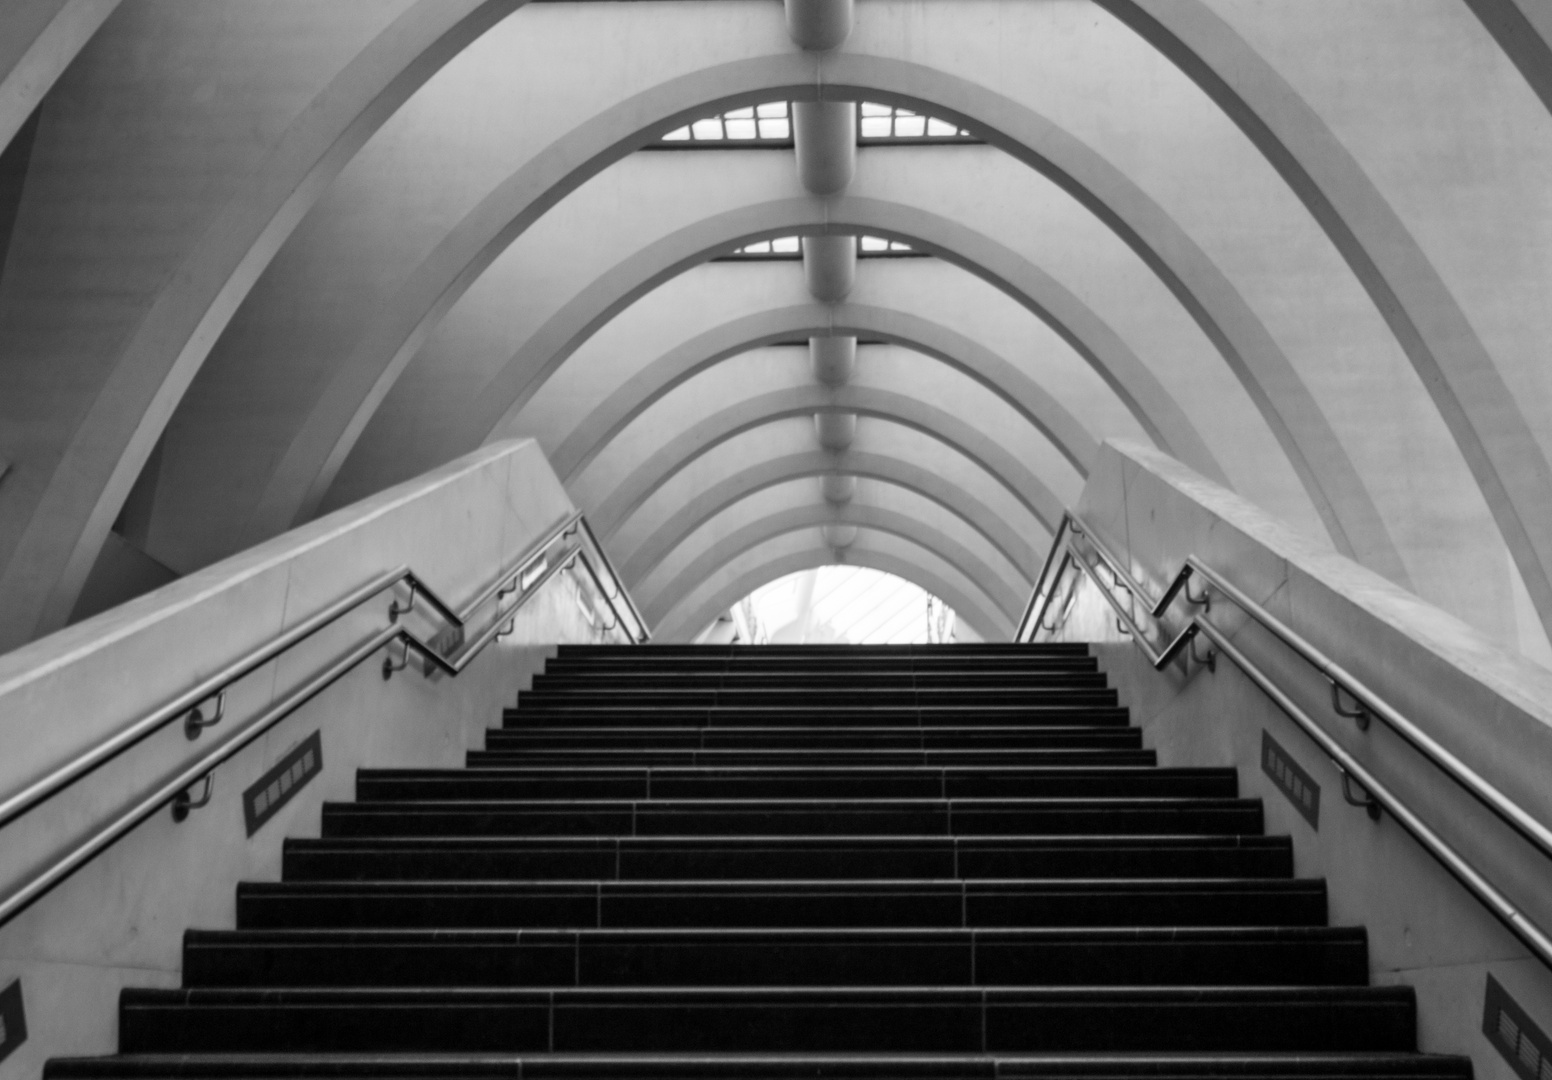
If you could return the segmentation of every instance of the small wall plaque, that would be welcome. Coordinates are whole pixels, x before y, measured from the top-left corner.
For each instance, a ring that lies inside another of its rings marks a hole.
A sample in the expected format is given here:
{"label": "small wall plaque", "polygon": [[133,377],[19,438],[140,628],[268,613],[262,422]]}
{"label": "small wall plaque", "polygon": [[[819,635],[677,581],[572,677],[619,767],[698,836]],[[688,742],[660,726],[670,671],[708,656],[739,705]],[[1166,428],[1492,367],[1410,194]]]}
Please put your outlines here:
{"label": "small wall plaque", "polygon": [[304,786],[322,771],[321,734],[316,731],[289,752],[273,767],[244,792],[243,804],[247,833],[250,837]]}
{"label": "small wall plaque", "polygon": [[11,982],[4,990],[0,990],[0,1061],[3,1061],[27,1039],[27,1032],[20,978]]}
{"label": "small wall plaque", "polygon": [[1525,1080],[1552,1080],[1552,1061],[1548,1055],[1552,1048],[1545,1034],[1492,976],[1488,974],[1484,1006],[1483,1033],[1518,1075]]}
{"label": "small wall plaque", "polygon": [[1320,789],[1307,772],[1293,760],[1282,746],[1263,729],[1261,760],[1262,770],[1278,787],[1312,828],[1318,829],[1320,798]]}

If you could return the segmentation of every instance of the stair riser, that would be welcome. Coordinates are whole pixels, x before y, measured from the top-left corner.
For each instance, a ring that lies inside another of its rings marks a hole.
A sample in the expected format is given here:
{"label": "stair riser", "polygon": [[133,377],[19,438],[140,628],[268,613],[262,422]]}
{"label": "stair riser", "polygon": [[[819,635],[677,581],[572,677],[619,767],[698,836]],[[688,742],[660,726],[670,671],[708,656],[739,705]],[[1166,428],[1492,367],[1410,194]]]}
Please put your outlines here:
{"label": "stair riser", "polygon": [[1292,875],[1292,848],[1282,845],[1184,847],[1105,845],[1060,847],[986,846],[955,852],[950,845],[866,846],[828,848],[744,845],[722,848],[699,846],[631,848],[526,849],[522,847],[464,850],[442,844],[410,849],[372,848],[370,840],[354,846],[304,841],[288,844],[282,864],[286,882],[341,880],[748,880],[788,879],[805,880],[946,880],[962,876],[977,879],[1106,879],[1151,877],[1285,879]]}
{"label": "stair riser", "polygon": [[521,695],[518,712],[526,713],[585,708],[684,709],[820,709],[839,712],[849,709],[989,708],[1116,707],[1116,692],[1108,689],[1061,689],[987,690],[959,689],[893,691],[880,689],[842,690],[821,688],[811,689],[720,690],[714,691],[632,689],[610,692],[593,687],[564,691],[537,688]]}
{"label": "stair riser", "polygon": [[1005,750],[944,751],[840,750],[823,752],[770,750],[766,751],[637,750],[615,751],[582,748],[566,749],[509,749],[469,752],[466,767],[485,769],[533,767],[539,768],[602,769],[628,764],[648,768],[777,768],[913,767],[1013,766],[1037,768],[1086,766],[1146,768],[1157,765],[1154,751],[1117,749]]}
{"label": "stair riser", "polygon": [[376,891],[317,895],[258,893],[239,898],[238,925],[244,929],[430,927],[473,929],[551,928],[588,929],[787,927],[821,929],[888,927],[934,928],[1089,927],[1131,925],[1226,926],[1320,926],[1327,916],[1324,894],[1310,892],[1182,895],[1082,894],[984,890],[965,895],[956,886],[877,893],[772,892],[716,895],[559,887],[547,893],[538,887],[505,897],[425,892],[397,896]]}
{"label": "stair riser", "polygon": [[813,755],[842,751],[865,752],[909,751],[935,753],[1001,752],[1037,752],[1071,748],[1094,749],[1134,749],[1142,747],[1139,729],[1118,726],[1078,727],[1053,725],[1044,729],[995,728],[962,730],[877,728],[873,729],[764,729],[616,727],[583,729],[527,727],[488,730],[484,742],[488,751],[595,748],[620,753],[643,749],[750,751],[780,750]]}
{"label": "stair riser", "polygon": [[473,774],[452,771],[435,777],[401,778],[364,773],[358,776],[355,794],[362,801],[389,802],[469,800],[831,799],[1042,798],[1235,798],[1239,792],[1233,772],[1216,774],[1180,773],[1158,770],[1083,775],[989,770],[981,772],[944,770],[817,773],[794,770],[783,776],[756,771],[740,774],[707,770],[701,774],[663,770],[653,773],[587,775],[579,769],[571,775]]}
{"label": "stair riser", "polygon": [[527,693],[608,692],[626,695],[675,691],[717,692],[757,690],[844,693],[864,688],[904,693],[917,691],[1043,689],[1059,690],[1106,689],[1106,675],[1097,671],[1025,671],[943,672],[807,671],[778,669],[753,672],[706,671],[700,672],[605,674],[594,672],[550,672],[536,676]]}
{"label": "stair riser", "polygon": [[345,1003],[330,1008],[270,999],[261,1010],[239,1006],[153,1007],[127,995],[120,1022],[122,1049],[129,1052],[257,1052],[284,1046],[294,1051],[581,1052],[775,1052],[801,1045],[810,1052],[1071,1052],[1101,1046],[1109,1052],[1380,1051],[1409,1049],[1414,1035],[1411,1001],[1351,992],[1308,1001],[1247,996],[1246,1000],[1168,1001],[1019,1000],[1013,995],[922,994],[917,1000],[786,1000],[776,997],[699,1002],[690,994],[651,1005],[536,993],[480,1002],[467,995],[380,1007]]}
{"label": "stair riser", "polygon": [[445,987],[802,986],[1213,985],[1360,986],[1368,980],[1367,953],[1361,943],[1321,944],[1261,940],[1238,943],[1141,942],[1118,939],[1096,942],[1026,943],[995,938],[984,943],[875,941],[805,942],[801,940],[669,943],[598,943],[555,940],[503,945],[475,942],[467,944],[226,946],[211,944],[185,948],[183,974],[185,987],[260,987],[441,986]]}
{"label": "stair riser", "polygon": [[791,807],[747,810],[734,803],[715,811],[643,803],[618,809],[578,810],[572,806],[532,804],[522,810],[419,807],[413,814],[389,807],[378,811],[359,804],[325,806],[322,825],[323,838],[417,836],[584,836],[907,835],[1231,835],[1261,832],[1260,804],[1225,803],[1179,809],[1155,806],[1095,809],[1049,808],[1016,809],[967,807],[875,810]]}
{"label": "stair riser", "polygon": [[574,706],[548,707],[508,711],[503,714],[504,730],[565,729],[579,730],[652,728],[670,726],[732,732],[753,728],[914,728],[993,727],[1023,731],[1045,727],[1128,728],[1129,720],[1125,710],[1102,708],[999,706],[948,708],[931,706],[899,708],[857,708],[811,707],[684,709],[655,706],[604,708]]}
{"label": "stair riser", "polygon": [[327,1055],[274,1057],[265,1055],[191,1059],[175,1055],[96,1059],[56,1059],[45,1066],[44,1080],[324,1080],[670,1080],[931,1080],[1473,1080],[1470,1060],[1458,1057],[1380,1054],[1264,1055],[1174,1055],[1167,1057],[1119,1057],[1102,1055],[830,1056],[777,1054],[768,1056],[732,1055],[664,1058],[652,1055],[430,1056]]}

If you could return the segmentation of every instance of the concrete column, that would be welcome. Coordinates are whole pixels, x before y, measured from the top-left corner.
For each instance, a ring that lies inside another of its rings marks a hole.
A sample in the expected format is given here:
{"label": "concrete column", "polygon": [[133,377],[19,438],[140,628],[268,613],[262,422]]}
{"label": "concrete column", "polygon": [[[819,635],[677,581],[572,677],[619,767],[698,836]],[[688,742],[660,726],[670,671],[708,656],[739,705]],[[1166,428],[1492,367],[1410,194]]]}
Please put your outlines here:
{"label": "concrete column", "polygon": [[799,178],[805,188],[815,195],[828,196],[839,194],[851,183],[855,172],[857,129],[855,102],[807,101],[793,103],[794,138]]}
{"label": "concrete column", "polygon": [[855,281],[857,258],[857,239],[849,235],[806,236],[802,238],[803,265],[807,287],[816,300],[833,303],[843,300],[851,290]]}
{"label": "concrete column", "polygon": [[814,375],[818,382],[832,388],[845,385],[850,379],[855,367],[857,337],[848,335],[813,337],[809,339],[810,356]]}
{"label": "concrete column", "polygon": [[856,477],[850,474],[842,473],[828,473],[821,478],[821,488],[824,500],[835,505],[842,505],[850,501],[855,494],[856,484]]}
{"label": "concrete column", "polygon": [[839,551],[851,546],[857,538],[858,530],[857,526],[841,523],[828,523],[820,527],[826,545]]}
{"label": "concrete column", "polygon": [[853,21],[853,0],[785,0],[785,11],[789,35],[800,48],[811,51],[824,51],[838,47],[849,35]]}
{"label": "concrete column", "polygon": [[845,412],[826,412],[815,414],[816,431],[821,446],[827,450],[838,451],[844,450],[850,446],[856,436],[857,414]]}

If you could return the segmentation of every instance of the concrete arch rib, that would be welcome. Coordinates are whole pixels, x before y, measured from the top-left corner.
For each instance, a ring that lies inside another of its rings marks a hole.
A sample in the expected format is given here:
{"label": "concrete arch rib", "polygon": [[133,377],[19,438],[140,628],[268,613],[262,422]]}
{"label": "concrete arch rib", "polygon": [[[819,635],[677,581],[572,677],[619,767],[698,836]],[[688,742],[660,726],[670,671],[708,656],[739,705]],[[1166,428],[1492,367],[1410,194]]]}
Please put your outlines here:
{"label": "concrete arch rib", "polygon": [[[670,612],[655,628],[656,639],[663,642],[686,641],[741,598],[763,585],[789,574],[836,563],[835,555],[829,547],[814,546],[784,551],[773,551],[769,557],[756,560],[751,568],[740,573],[728,584],[717,589],[706,598],[689,597],[679,610]],[[874,551],[855,545],[847,552],[846,563],[876,569],[912,582],[948,603],[962,619],[987,641],[1010,640],[1014,627],[974,602],[968,593],[932,570],[888,552]]]}
{"label": "concrete arch rib", "polygon": [[859,530],[886,533],[921,546],[958,570],[980,590],[988,606],[1001,612],[1011,623],[1017,620],[1028,597],[1011,595],[1005,583],[987,564],[968,549],[940,531],[900,513],[869,506],[849,506],[838,513],[832,508],[818,505],[771,514],[738,529],[711,546],[660,591],[642,599],[645,616],[655,626],[702,583],[746,551],[778,536],[835,522],[857,526]]}
{"label": "concrete arch rib", "polygon": [[[1040,115],[992,91],[919,65],[878,57],[836,54],[818,58],[826,94],[911,103],[959,119],[985,131],[997,145],[1067,189],[1130,245],[1184,304],[1225,357],[1279,440],[1338,547],[1402,583],[1408,577],[1377,510],[1318,407],[1276,344],[1223,273],[1161,209],[1116,168]],[[561,141],[490,195],[448,235],[384,310],[393,314],[365,339],[325,393],[268,486],[258,517],[261,535],[307,518],[318,503],[367,420],[439,316],[552,195],[544,183],[569,191],[653,131],[697,110],[696,91],[704,101],[745,102],[780,93],[799,99],[815,96],[817,80],[798,80],[787,57],[728,64],[700,83],[679,79],[622,104]],[[1163,440],[1170,452],[1216,480],[1223,476],[1209,455]],[[649,126],[653,117],[673,118]]]}
{"label": "concrete arch rib", "polygon": [[595,530],[605,541],[668,480],[689,463],[740,433],[781,419],[828,411],[842,411],[898,423],[926,434],[965,456],[998,481],[1053,534],[1065,508],[1048,486],[1013,455],[968,422],[904,394],[868,387],[850,386],[832,390],[817,385],[756,395],[704,418],[671,439],[628,474],[590,514]]}
{"label": "concrete arch rib", "polygon": [[962,334],[908,312],[868,305],[844,304],[817,304],[774,310],[732,321],[691,339],[652,362],[585,417],[551,456],[552,465],[564,481],[581,471],[633,419],[681,383],[731,355],[792,337],[828,333],[853,334],[881,339],[934,357],[997,394],[1043,433],[1084,478],[1099,445],[1080,421],[1025,373],[990,350]]}
{"label": "concrete arch rib", "polygon": [[1539,0],[1465,0],[1466,4],[1514,64],[1548,110],[1552,112],[1552,8]]}
{"label": "concrete arch rib", "polygon": [[54,83],[118,6],[121,0],[30,0],[11,4],[0,16],[0,151],[6,147],[37,108]]}
{"label": "concrete arch rib", "polygon": [[25,529],[0,578],[0,591],[11,614],[0,625],[0,650],[64,624],[111,524],[184,391],[244,296],[306,212],[377,128],[421,85],[488,28],[527,0],[418,0],[343,68],[285,132],[183,261],[125,346],[30,511]]}
{"label": "concrete arch rib", "polygon": [[770,459],[725,478],[698,493],[695,498],[678,509],[674,516],[640,543],[620,564],[621,575],[630,585],[644,580],[679,544],[732,503],[786,481],[838,471],[899,486],[932,501],[966,522],[1030,581],[1045,553],[1032,547],[1026,537],[962,487],[945,483],[932,471],[892,457],[853,449],[842,452],[813,451]]}
{"label": "concrete arch rib", "polygon": [[504,249],[548,209],[592,177],[662,132],[709,112],[771,99],[772,94],[798,100],[814,97],[817,71],[814,57],[795,53],[723,64],[668,81],[595,116],[541,152],[491,192],[461,220],[412,273],[329,382],[274,471],[254,515],[253,536],[270,536],[310,518],[374,412],[443,316]]}
{"label": "concrete arch rib", "polygon": [[1226,483],[1223,472],[1182,409],[1148,367],[1109,326],[1060,283],[1031,262],[987,236],[920,207],[844,195],[826,200],[804,198],[773,201],[718,215],[689,226],[632,255],[597,280],[552,317],[484,387],[469,421],[470,430],[488,432],[486,438],[499,438],[548,376],[603,324],[657,286],[719,252],[749,242],[789,233],[868,232],[903,240],[943,257],[1001,290],[1047,324],[1075,350],[1117,394],[1156,444],[1205,474]]}
{"label": "concrete arch rib", "polygon": [[1096,152],[1038,114],[970,82],[914,65],[868,56],[840,54],[825,58],[823,96],[847,99],[885,82],[902,100],[978,129],[990,142],[1044,174],[1090,210],[1137,253],[1192,316],[1242,384],[1286,454],[1336,547],[1403,585],[1411,580],[1376,506],[1326,418],[1288,358],[1226,275],[1172,218],[1133,181]]}
{"label": "concrete arch rib", "polygon": [[1202,88],[1251,140],[1317,220],[1375,303],[1433,400],[1477,482],[1519,570],[1545,630],[1552,635],[1552,467],[1482,341],[1436,269],[1390,203],[1322,119],[1279,73],[1202,0],[1097,0],[1107,10],[1160,51]]}

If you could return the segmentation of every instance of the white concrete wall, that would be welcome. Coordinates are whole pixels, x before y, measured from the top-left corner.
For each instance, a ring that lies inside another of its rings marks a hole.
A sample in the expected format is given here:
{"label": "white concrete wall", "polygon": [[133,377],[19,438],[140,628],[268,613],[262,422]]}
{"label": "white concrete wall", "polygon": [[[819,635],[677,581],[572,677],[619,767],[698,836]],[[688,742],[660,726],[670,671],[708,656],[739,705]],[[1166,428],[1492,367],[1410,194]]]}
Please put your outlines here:
{"label": "white concrete wall", "polygon": [[[317,835],[321,802],[352,799],[358,767],[458,767],[560,643],[604,638],[582,615],[583,587],[561,571],[517,614],[513,634],[498,640],[456,678],[424,678],[415,664],[385,681],[381,650],[215,770],[213,801],[180,825],[162,808],[0,930],[0,982],[22,981],[30,1037],[0,1068],[0,1078],[34,1076],[50,1056],[115,1051],[117,996],[121,986],[178,985],[184,928],[233,926],[236,882],[277,879],[284,837]],[[498,445],[0,658],[0,790],[8,795],[379,573],[408,564],[453,605],[463,604],[570,516],[571,505],[534,443]],[[244,722],[387,622],[388,593],[231,687],[226,720],[191,742],[177,721],[6,827],[0,871],[5,893],[220,742],[236,737]],[[240,794],[293,746],[316,730],[322,734],[324,771],[247,840]]]}
{"label": "white concrete wall", "polygon": [[[1163,765],[1235,766],[1243,795],[1263,799],[1269,832],[1293,836],[1296,875],[1328,879],[1332,923],[1367,926],[1375,981],[1411,985],[1418,995],[1421,1049],[1471,1055],[1479,1078],[1507,1080],[1515,1074],[1480,1033],[1485,976],[1490,972],[1543,1025],[1552,1014],[1552,974],[1388,814],[1377,822],[1343,801],[1340,777],[1321,750],[1228,660],[1219,656],[1215,672],[1193,663],[1155,672],[1140,650],[1113,632],[1094,634],[1113,620],[1091,583],[1082,586],[1077,617],[1057,637],[1110,640],[1097,646],[1105,670]],[[1544,669],[1502,649],[1479,633],[1339,556],[1320,551],[1249,504],[1141,446],[1104,446],[1078,508],[1086,524],[1156,597],[1187,555],[1195,555],[1266,607],[1544,824],[1552,821],[1552,795],[1544,781],[1552,762],[1552,680]],[[1261,666],[1328,732],[1542,927],[1552,926],[1552,864],[1377,719],[1366,732],[1332,712],[1327,681],[1219,595],[1206,617]],[[1311,827],[1260,769],[1262,731],[1268,732],[1321,786],[1318,830]],[[1158,634],[1161,641],[1183,626],[1185,603],[1177,603]]]}

